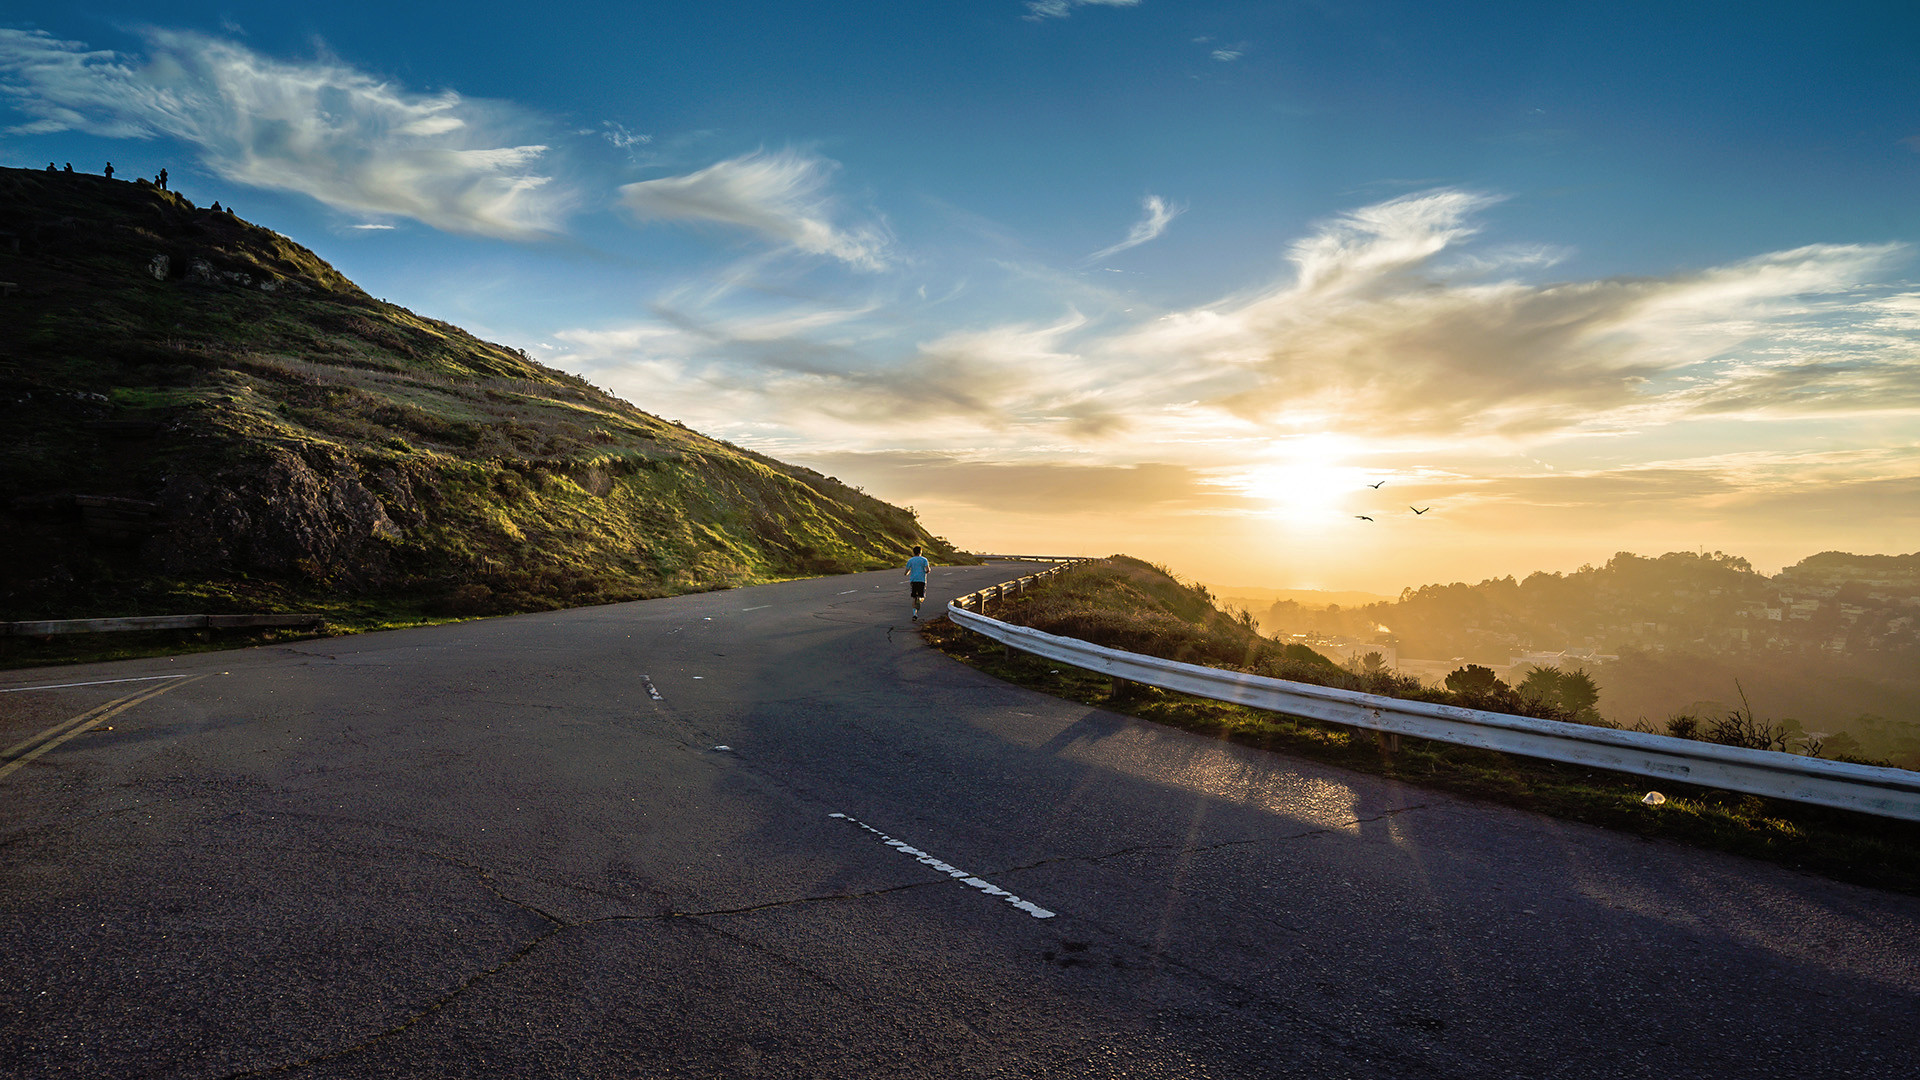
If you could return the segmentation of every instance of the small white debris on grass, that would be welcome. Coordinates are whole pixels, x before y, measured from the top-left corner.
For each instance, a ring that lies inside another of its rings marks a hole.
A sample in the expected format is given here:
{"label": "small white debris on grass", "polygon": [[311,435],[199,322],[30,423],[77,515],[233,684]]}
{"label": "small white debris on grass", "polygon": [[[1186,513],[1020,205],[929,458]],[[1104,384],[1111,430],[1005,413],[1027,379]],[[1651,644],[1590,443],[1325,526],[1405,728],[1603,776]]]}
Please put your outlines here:
{"label": "small white debris on grass", "polygon": [[1657,791],[1650,791],[1641,800],[1643,804],[1650,806],[1659,806],[1664,804],[1667,800],[1663,794]]}
{"label": "small white debris on grass", "polygon": [[714,751],[730,751],[733,749],[728,745],[716,745],[711,748]]}

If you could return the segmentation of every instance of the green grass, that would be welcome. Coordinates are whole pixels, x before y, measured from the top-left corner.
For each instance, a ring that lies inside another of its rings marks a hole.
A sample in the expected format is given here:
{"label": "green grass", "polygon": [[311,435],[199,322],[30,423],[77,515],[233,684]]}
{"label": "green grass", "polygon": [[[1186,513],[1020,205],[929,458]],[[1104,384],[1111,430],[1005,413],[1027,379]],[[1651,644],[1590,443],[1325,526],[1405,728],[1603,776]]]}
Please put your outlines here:
{"label": "green grass", "polygon": [[[518,351],[366,295],[311,252],[277,234],[140,184],[0,168],[0,227],[21,237],[21,251],[0,251],[0,276],[22,287],[0,313],[0,508],[0,552],[0,619],[308,610],[339,601],[421,609],[431,617],[465,617],[596,603],[898,564],[919,543],[946,563],[966,561],[905,511],[835,481],[665,421]],[[150,524],[123,535],[88,520],[75,496],[108,496],[160,506]],[[172,260],[165,281],[147,271],[156,253]]]}
{"label": "green grass", "polygon": [[340,629],[331,627],[315,630],[300,630],[283,628],[162,631],[140,631],[100,634],[74,634],[29,638],[0,637],[0,670],[84,663],[97,663],[235,649],[292,642],[336,635]]}
{"label": "green grass", "polygon": [[[1376,733],[1140,686],[1008,649],[941,619],[926,624],[921,633],[933,647],[988,674],[1032,689],[1216,738],[1469,797],[1653,838],[1740,854],[1853,883],[1920,894],[1920,825],[1860,814],[1696,787],[1411,738],[1391,749]],[[1205,594],[1140,561],[1118,558],[1067,574],[990,613],[995,617],[1060,633],[1064,624],[1102,631],[1105,645],[1126,638],[1148,647],[1134,649],[1183,660],[1212,651],[1253,657],[1255,665],[1274,671],[1287,665],[1276,641],[1262,645],[1228,629],[1236,620],[1213,609]],[[1319,684],[1365,681],[1330,664],[1295,659],[1296,672]],[[1663,806],[1649,807],[1640,800],[1655,788],[1668,798]]]}

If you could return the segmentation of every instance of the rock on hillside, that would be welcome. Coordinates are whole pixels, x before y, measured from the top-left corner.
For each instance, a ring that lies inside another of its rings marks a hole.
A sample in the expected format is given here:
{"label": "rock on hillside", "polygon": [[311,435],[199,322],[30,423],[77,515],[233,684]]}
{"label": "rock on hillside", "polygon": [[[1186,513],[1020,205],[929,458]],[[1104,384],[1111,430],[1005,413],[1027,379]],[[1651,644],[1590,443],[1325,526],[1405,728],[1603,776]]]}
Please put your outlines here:
{"label": "rock on hillside", "polygon": [[305,248],[278,234],[140,182],[0,168],[0,427],[0,618],[13,619],[312,604],[345,598],[470,614],[647,596],[765,579],[896,564],[915,542],[954,558],[912,515],[842,483],[668,423],[519,352],[369,296]]}

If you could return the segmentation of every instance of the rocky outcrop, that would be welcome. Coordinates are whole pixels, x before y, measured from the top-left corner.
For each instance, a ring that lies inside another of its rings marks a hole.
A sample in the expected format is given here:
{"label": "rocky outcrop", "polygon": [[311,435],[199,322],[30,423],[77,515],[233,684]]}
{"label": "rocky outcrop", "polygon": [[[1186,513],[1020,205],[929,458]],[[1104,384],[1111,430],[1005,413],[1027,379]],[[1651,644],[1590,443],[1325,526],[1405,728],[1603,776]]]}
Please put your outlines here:
{"label": "rocky outcrop", "polygon": [[366,477],[358,463],[344,455],[316,451],[311,459],[277,448],[260,462],[211,474],[169,477],[158,501],[166,508],[167,527],[151,538],[143,554],[166,572],[203,574],[215,567],[228,572],[298,576],[342,585],[371,586],[389,582],[399,574],[394,548],[406,531],[389,511],[389,502],[411,526],[423,521],[415,488],[421,479],[388,465]]}

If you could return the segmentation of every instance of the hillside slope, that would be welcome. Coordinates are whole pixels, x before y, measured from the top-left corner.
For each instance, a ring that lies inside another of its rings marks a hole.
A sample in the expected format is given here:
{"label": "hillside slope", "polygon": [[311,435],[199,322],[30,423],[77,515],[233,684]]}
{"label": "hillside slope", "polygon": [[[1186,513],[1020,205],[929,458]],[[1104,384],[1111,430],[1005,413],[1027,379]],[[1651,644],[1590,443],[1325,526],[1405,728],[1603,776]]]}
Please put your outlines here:
{"label": "hillside slope", "polygon": [[951,561],[950,547],[925,532],[910,513],[828,478],[668,423],[515,351],[369,296],[308,250],[280,235],[143,183],[0,168],[0,301],[0,551],[0,619],[268,608],[328,598],[378,596],[453,615],[649,596],[763,579],[897,564],[915,542]]}

